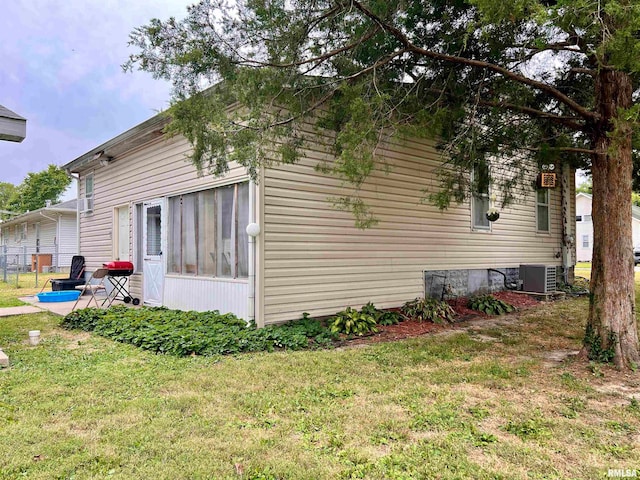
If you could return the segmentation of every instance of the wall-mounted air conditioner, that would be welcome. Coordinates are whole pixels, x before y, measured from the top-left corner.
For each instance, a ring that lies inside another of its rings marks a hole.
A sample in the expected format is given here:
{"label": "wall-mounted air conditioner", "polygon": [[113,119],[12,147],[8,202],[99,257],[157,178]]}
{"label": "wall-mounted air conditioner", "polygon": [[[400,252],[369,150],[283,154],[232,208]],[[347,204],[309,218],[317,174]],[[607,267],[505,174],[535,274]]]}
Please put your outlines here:
{"label": "wall-mounted air conditioner", "polygon": [[556,291],[556,282],[557,280],[556,267],[547,265],[520,265],[519,270],[519,276],[523,291],[527,292],[544,293],[552,293]]}

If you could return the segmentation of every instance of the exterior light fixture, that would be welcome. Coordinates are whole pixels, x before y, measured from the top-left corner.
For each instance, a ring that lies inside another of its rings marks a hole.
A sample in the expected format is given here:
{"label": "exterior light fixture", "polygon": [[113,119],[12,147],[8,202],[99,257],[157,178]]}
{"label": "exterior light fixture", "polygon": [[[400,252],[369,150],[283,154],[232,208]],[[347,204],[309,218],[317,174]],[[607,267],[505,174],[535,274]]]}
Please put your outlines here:
{"label": "exterior light fixture", "polygon": [[247,225],[246,230],[247,234],[252,237],[255,237],[259,235],[261,230],[260,225],[256,223],[249,223],[251,224]]}

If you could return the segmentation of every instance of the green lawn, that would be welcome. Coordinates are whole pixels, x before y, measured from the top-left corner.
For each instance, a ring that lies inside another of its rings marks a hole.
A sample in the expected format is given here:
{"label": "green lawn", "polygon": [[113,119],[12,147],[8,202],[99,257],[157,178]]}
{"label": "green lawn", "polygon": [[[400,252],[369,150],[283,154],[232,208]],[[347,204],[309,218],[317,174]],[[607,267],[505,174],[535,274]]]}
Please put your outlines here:
{"label": "green lawn", "polygon": [[36,277],[35,273],[21,273],[18,277],[18,286],[15,283],[16,276],[11,276],[8,282],[0,281],[0,308],[18,306],[26,304],[17,298],[19,297],[28,296],[39,292],[46,281],[51,278],[63,278],[68,277],[68,274],[61,273],[55,274],[39,274],[36,283]]}
{"label": "green lawn", "polygon": [[[196,357],[178,358],[152,354],[85,333],[58,329],[59,318],[45,314],[0,319],[0,344],[12,359],[12,367],[0,371],[0,479],[352,479],[573,479],[606,478],[607,468],[639,468],[640,391],[637,375],[623,375],[608,367],[571,361],[555,362],[548,353],[579,349],[587,306],[585,298],[547,304],[521,314],[520,320],[501,326],[487,322],[473,331],[462,331],[364,347],[209,358]],[[37,347],[27,346],[27,331],[40,328],[44,341]]]}

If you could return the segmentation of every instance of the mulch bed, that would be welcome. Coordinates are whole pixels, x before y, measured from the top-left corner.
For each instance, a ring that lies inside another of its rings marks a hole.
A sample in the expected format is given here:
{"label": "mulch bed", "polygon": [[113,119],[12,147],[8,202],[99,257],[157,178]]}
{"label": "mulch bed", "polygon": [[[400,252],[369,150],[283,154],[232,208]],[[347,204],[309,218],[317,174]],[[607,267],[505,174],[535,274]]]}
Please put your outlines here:
{"label": "mulch bed", "polygon": [[[378,326],[378,333],[363,337],[359,337],[347,340],[346,344],[351,345],[365,344],[392,341],[425,335],[431,333],[436,333],[454,329],[457,323],[472,319],[493,318],[481,312],[472,310],[467,307],[468,298],[464,297],[458,297],[458,298],[447,300],[455,312],[457,316],[454,324],[436,324],[429,322],[423,322],[413,319],[406,320],[396,325],[386,326]],[[516,307],[518,311],[530,308],[539,304],[540,301],[528,295],[506,291],[492,293],[492,295],[499,299]]]}

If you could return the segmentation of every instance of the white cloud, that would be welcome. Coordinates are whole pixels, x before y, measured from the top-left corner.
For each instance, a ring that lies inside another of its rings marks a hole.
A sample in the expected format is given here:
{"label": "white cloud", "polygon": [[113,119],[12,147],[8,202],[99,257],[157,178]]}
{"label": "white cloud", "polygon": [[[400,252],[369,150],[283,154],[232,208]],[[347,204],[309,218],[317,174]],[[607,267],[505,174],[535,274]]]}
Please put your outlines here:
{"label": "white cloud", "polygon": [[193,1],[183,0],[14,0],[2,4],[3,27],[0,31],[0,58],[4,59],[0,79],[0,103],[27,117],[27,138],[20,145],[0,141],[0,181],[21,182],[26,173],[40,171],[50,163],[63,164],[168,106],[170,86],[165,82],[155,80],[143,72],[123,73],[120,66],[133,51],[127,45],[129,34],[136,27],[146,24],[153,17],[165,19],[171,16],[182,17],[186,15],[186,7]]}

